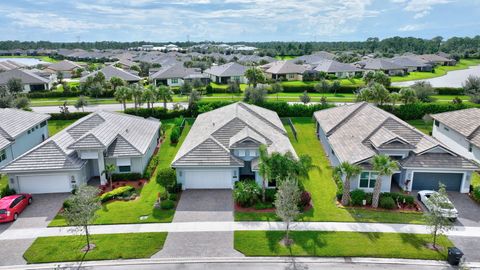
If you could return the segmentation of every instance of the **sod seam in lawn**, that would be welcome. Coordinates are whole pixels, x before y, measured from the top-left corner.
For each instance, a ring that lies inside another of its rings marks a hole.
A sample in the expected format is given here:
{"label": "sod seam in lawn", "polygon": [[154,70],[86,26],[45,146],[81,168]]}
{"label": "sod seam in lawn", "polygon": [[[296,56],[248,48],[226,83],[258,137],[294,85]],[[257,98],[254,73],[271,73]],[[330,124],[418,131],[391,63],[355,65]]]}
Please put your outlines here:
{"label": "sod seam in lawn", "polygon": [[234,234],[234,248],[240,252],[247,256],[307,256],[330,257],[373,257],[394,258],[417,259],[446,260],[447,248],[454,245],[444,236],[439,237],[438,241],[438,245],[442,247],[442,251],[435,251],[426,247],[426,244],[431,243],[432,239],[432,235],[418,234],[384,233],[338,232],[304,231],[290,231],[290,236],[295,242],[289,249],[279,242],[284,238],[286,232],[280,231],[236,231]]}
{"label": "sod seam in lawn", "polygon": [[[105,234],[91,235],[91,242],[96,245],[95,249],[86,254],[84,260],[104,260],[127,259],[148,258],[163,248],[164,243],[167,236],[167,232],[156,232],[154,233],[139,233],[117,234]],[[86,241],[84,236],[70,236],[38,237],[23,255],[25,259],[28,263],[42,263],[55,262],[80,261],[85,253],[80,250],[86,246]]]}

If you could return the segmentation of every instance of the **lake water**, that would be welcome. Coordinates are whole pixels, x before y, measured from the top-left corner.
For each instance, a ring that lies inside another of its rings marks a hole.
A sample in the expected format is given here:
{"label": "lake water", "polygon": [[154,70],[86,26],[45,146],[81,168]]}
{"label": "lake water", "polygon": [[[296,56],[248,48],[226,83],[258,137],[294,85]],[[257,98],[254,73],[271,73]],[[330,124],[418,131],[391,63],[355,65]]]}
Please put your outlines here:
{"label": "lake water", "polygon": [[[421,80],[422,81],[427,81],[431,83],[433,87],[445,87],[460,88],[470,75],[476,76],[480,76],[480,65],[478,66],[473,66],[468,69],[452,71],[448,72],[446,75],[439,77],[429,79]],[[407,81],[405,82],[396,82],[392,83],[392,86],[398,86],[403,87],[410,86],[416,82],[414,81]]]}
{"label": "lake water", "polygon": [[34,66],[40,64],[46,64],[48,63],[35,58],[0,58],[0,62],[9,60],[23,64],[29,66]]}

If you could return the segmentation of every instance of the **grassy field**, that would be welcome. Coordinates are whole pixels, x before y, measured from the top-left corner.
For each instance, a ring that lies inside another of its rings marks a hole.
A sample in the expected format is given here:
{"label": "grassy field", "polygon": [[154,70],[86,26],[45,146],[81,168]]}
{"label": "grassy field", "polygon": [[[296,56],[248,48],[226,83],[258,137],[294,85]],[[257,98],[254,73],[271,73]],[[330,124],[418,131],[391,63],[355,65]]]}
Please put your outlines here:
{"label": "grassy field", "polygon": [[[290,131],[290,128],[286,128],[289,132],[290,139],[298,155],[305,154],[309,155],[313,161],[319,168],[311,171],[309,175],[310,179],[303,181],[306,190],[311,192],[313,208],[300,216],[299,221],[330,221],[353,222],[375,222],[398,223],[409,223],[420,224],[424,223],[423,215],[415,212],[396,212],[380,210],[372,210],[341,208],[336,205],[336,194],[337,188],[332,176],[332,169],[320,143],[315,134],[315,126],[312,118],[291,118],[298,133],[298,142],[294,139]],[[270,220],[277,220],[275,213],[235,212],[235,220],[239,221]]]}
{"label": "grassy field", "polygon": [[86,246],[85,236],[73,236],[43,237],[37,238],[24,254],[23,256],[28,263],[38,263],[59,262],[88,260],[104,260],[129,259],[148,258],[163,248],[164,243],[167,236],[167,232],[157,232],[153,233],[108,234],[92,235],[92,242],[96,245],[95,249],[85,254],[81,249]]}
{"label": "grassy field", "polygon": [[292,231],[290,234],[295,243],[289,249],[280,243],[286,232],[278,231],[236,231],[234,234],[234,248],[247,256],[304,256],[339,257],[375,257],[396,258],[417,259],[446,260],[447,248],[454,245],[444,236],[440,237],[438,243],[443,249],[441,252],[428,249],[425,245],[431,242],[431,235],[385,233],[330,232],[306,231]]}
{"label": "grassy field", "polygon": [[53,63],[57,62],[59,61],[48,56],[0,56],[0,58],[33,58],[41,60],[41,61]]}
{"label": "grassy field", "polygon": [[391,77],[392,82],[399,82],[417,80],[421,80],[426,79],[443,76],[450,71],[466,69],[471,66],[480,65],[480,59],[462,59],[454,66],[442,66],[436,67],[434,72],[411,72],[406,76],[395,76]]}
{"label": "grassy field", "polygon": [[[154,208],[153,206],[157,197],[158,193],[164,191],[164,187],[159,184],[155,181],[156,177],[156,173],[154,173],[149,182],[144,186],[140,192],[140,198],[132,201],[115,201],[102,204],[102,208],[97,213],[97,217],[94,224],[111,224],[134,223],[145,223],[168,222],[172,221],[175,210],[163,210]],[[161,122],[167,128],[166,141],[161,147],[157,154],[160,158],[159,164],[157,169],[162,168],[170,167],[170,164],[189,130],[190,125],[186,125],[178,144],[174,145],[170,144],[169,139],[169,135],[173,126],[172,120],[165,120]],[[48,226],[66,226],[65,220],[61,215],[57,215]],[[143,216],[148,216],[143,221],[139,218]]]}
{"label": "grassy field", "polygon": [[77,120],[49,120],[48,123],[48,129],[49,135],[50,137],[54,135],[70,125]]}

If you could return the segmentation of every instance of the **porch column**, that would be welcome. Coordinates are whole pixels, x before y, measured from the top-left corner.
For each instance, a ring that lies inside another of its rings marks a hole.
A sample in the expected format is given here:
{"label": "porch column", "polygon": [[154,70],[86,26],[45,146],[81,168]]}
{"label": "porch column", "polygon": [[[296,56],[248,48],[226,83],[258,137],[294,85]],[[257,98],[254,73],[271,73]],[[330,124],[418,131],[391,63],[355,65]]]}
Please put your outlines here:
{"label": "porch column", "polygon": [[107,181],[106,176],[103,172],[105,168],[105,164],[104,160],[103,151],[99,151],[98,154],[98,165],[100,180],[100,184],[103,185],[107,184]]}

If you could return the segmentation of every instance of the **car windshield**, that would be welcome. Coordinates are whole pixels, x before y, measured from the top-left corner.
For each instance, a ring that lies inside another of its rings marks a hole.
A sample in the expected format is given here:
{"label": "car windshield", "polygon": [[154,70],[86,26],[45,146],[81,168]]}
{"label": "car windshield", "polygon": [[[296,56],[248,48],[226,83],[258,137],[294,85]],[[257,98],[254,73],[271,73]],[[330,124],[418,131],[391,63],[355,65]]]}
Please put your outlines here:
{"label": "car windshield", "polygon": [[7,211],[4,209],[0,209],[0,214],[6,214]]}

